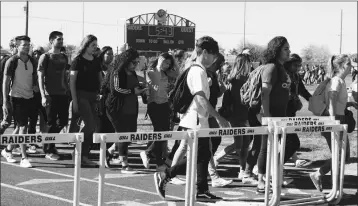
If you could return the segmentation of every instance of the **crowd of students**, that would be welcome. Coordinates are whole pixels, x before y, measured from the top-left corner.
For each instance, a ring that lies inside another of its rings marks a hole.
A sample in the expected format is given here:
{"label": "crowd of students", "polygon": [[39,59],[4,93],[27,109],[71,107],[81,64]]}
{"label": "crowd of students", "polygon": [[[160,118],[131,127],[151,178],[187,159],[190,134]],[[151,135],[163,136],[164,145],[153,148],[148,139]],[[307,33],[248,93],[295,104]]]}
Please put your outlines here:
{"label": "crowd of students", "polygon": [[[54,30],[48,37],[52,48],[46,53],[40,49],[36,50],[29,57],[30,41],[29,36],[19,36],[10,41],[10,47],[13,55],[2,62],[3,71],[2,86],[3,117],[1,124],[1,135],[6,130],[14,118],[15,128],[13,134],[36,133],[36,123],[40,115],[40,133],[59,133],[67,124],[71,115],[68,132],[84,132],[84,140],[81,154],[82,166],[93,166],[97,164],[89,159],[90,150],[94,149],[92,141],[93,132],[108,133],[136,132],[139,109],[138,95],[146,105],[154,131],[171,131],[178,122],[177,130],[182,131],[203,128],[262,126],[261,117],[294,117],[303,106],[299,95],[308,101],[312,95],[305,89],[304,80],[298,73],[303,61],[298,54],[291,54],[289,42],[285,37],[279,36],[272,39],[268,44],[263,57],[263,65],[253,71],[250,52],[247,48],[235,58],[235,62],[229,74],[222,78],[222,69],[225,64],[225,57],[220,54],[217,41],[207,35],[196,40],[195,50],[187,58],[184,51],[163,53],[151,60],[144,70],[144,81],[140,81],[135,70],[139,63],[139,54],[134,48],[127,49],[114,59],[112,47],[106,46],[98,50],[97,37],[88,34],[82,41],[77,54],[69,66],[68,57],[62,52],[64,34]],[[221,136],[210,138],[200,138],[198,145],[197,172],[197,201],[203,200],[220,199],[209,191],[207,175],[210,175],[212,187],[223,187],[233,182],[218,175],[217,168],[219,162],[228,154],[235,152],[239,155],[240,170],[238,177],[243,183],[256,185],[258,193],[264,193],[267,149],[267,136],[233,136],[233,144],[217,152],[221,140]],[[168,143],[164,141],[148,142],[146,149],[140,153],[144,167],[148,169],[151,159],[157,166],[157,171],[154,175],[155,185],[159,195],[164,199],[166,184],[186,184],[176,176],[185,171],[186,163],[187,140],[176,141],[172,149],[168,153]],[[358,107],[356,102],[347,102],[348,96],[345,79],[353,66],[348,55],[335,55],[330,58],[326,72],[330,81],[325,90],[328,107],[324,115],[331,115],[345,124],[345,107]],[[175,81],[183,72],[187,75],[185,81],[193,98],[185,113],[178,115],[173,113],[169,96]],[[260,108],[247,108],[241,101],[240,90],[248,79],[251,72],[259,72],[262,91]],[[122,165],[121,173],[136,173],[128,160],[128,147],[130,143],[115,143],[107,145],[106,158],[106,168],[115,162]],[[289,134],[286,141],[285,162],[292,158],[297,159],[296,152],[300,147],[299,137],[295,134]],[[330,160],[321,169],[310,176],[317,189],[322,190],[322,176],[330,171]],[[47,159],[56,161],[62,159],[54,144],[43,144],[43,151]],[[26,151],[26,145],[20,145],[22,158],[19,164],[23,167],[31,167],[27,152],[37,152],[34,144]],[[13,163],[17,161],[13,156],[14,145],[9,145],[0,153],[6,160]],[[216,110],[218,100],[223,95],[223,101],[220,110]],[[330,133],[323,133],[330,147]],[[254,174],[255,165],[258,169],[258,174]],[[81,121],[84,126],[80,129]]]}

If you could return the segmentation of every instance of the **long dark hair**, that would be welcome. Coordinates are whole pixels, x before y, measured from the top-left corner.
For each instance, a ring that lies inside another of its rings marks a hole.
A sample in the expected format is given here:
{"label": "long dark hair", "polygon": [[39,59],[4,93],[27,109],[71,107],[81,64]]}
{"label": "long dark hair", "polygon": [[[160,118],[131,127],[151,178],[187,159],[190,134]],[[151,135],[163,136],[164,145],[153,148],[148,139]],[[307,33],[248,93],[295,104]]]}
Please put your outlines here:
{"label": "long dark hair", "polygon": [[85,36],[81,43],[78,51],[76,55],[76,58],[84,54],[86,50],[93,41],[97,41],[97,37],[94,37],[96,36],[90,34],[90,35]]}
{"label": "long dark hair", "polygon": [[112,47],[108,46],[104,46],[101,50],[100,55],[99,53],[99,58],[101,62],[102,64],[104,60],[104,56],[107,51],[112,50],[113,50]]}
{"label": "long dark hair", "polygon": [[248,76],[250,74],[251,68],[249,65],[250,61],[249,56],[250,55],[240,54],[236,56],[233,68],[228,76],[228,81],[230,81],[237,78],[240,75],[244,76]]}
{"label": "long dark hair", "polygon": [[263,56],[263,62],[264,64],[273,63],[277,63],[278,58],[280,57],[280,53],[283,46],[288,42],[286,38],[282,36],[279,36],[275,37],[271,40],[269,42]]}
{"label": "long dark hair", "polygon": [[127,50],[118,55],[115,59],[114,66],[110,68],[110,69],[107,73],[102,83],[101,89],[103,90],[103,89],[108,88],[109,85],[111,89],[112,87],[113,89],[113,81],[109,81],[111,80],[114,73],[121,73],[125,72],[125,70],[129,65],[132,61],[139,57],[139,56],[138,52],[134,49],[131,48]]}
{"label": "long dark hair", "polygon": [[159,57],[163,57],[166,61],[168,58],[171,62],[171,64],[169,68],[167,69],[170,70],[174,67],[174,61],[175,61],[173,57],[173,56],[166,52],[164,53],[162,53],[157,57],[151,60],[151,62],[149,64],[149,68],[154,69],[157,67],[158,63],[158,61]]}

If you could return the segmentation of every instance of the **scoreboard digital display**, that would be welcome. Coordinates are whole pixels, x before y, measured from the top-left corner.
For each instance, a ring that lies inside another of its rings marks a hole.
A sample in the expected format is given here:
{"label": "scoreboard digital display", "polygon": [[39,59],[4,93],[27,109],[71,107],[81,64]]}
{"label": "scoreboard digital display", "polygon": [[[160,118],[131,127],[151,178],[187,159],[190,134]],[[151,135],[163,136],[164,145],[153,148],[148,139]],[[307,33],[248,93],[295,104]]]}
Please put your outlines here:
{"label": "scoreboard digital display", "polygon": [[154,51],[167,52],[171,49],[181,49],[187,51],[192,51],[195,46],[195,27],[168,26],[164,25],[151,25],[131,24],[127,24],[127,42],[128,46],[137,50],[150,51]]}

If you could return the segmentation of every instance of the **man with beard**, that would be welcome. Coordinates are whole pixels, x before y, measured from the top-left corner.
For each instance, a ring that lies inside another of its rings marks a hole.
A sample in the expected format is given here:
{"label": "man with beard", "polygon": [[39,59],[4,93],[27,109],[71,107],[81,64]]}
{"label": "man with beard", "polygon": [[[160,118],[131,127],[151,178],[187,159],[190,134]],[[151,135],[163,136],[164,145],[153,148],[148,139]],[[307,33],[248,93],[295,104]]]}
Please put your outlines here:
{"label": "man with beard", "polygon": [[[49,40],[51,45],[51,49],[40,57],[38,65],[38,81],[41,94],[42,106],[46,108],[48,132],[46,133],[59,133],[62,129],[62,128],[68,124],[69,106],[69,100],[67,94],[69,88],[66,76],[66,70],[68,63],[68,59],[65,54],[61,53],[61,49],[63,46],[63,33],[58,31],[52,31],[49,36]],[[43,149],[45,154],[45,158],[52,160],[57,160],[60,158],[54,143],[44,144]]]}

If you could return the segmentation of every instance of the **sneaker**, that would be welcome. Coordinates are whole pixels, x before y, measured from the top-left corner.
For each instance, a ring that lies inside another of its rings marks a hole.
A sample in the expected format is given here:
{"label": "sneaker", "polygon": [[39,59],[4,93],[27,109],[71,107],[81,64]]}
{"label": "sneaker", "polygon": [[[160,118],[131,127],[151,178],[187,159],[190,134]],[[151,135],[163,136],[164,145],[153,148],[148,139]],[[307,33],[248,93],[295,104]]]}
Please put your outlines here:
{"label": "sneaker", "polygon": [[242,181],[245,176],[245,174],[243,170],[240,170],[239,174],[238,175],[238,179]]}
{"label": "sneaker", "polygon": [[110,168],[111,166],[110,161],[113,157],[113,154],[109,153],[108,149],[107,151],[106,149],[106,157],[105,164],[105,168]]}
{"label": "sneaker", "polygon": [[282,185],[285,186],[289,185],[290,184],[294,181],[292,178],[289,178],[283,177]]}
{"label": "sneaker", "polygon": [[10,152],[6,152],[6,151],[4,148],[1,152],[1,155],[8,161],[6,162],[12,163],[16,163],[16,159],[13,158],[13,154]]}
{"label": "sneaker", "polygon": [[179,185],[185,185],[186,184],[186,180],[183,180],[177,177],[172,178],[169,182],[170,184]]}
{"label": "sneaker", "polygon": [[131,167],[127,166],[122,166],[121,173],[124,174],[135,174],[139,172],[137,171],[132,169]]}
{"label": "sneaker", "polygon": [[249,177],[245,177],[242,179],[242,183],[244,184],[253,185],[257,185],[258,183],[258,182],[255,178],[254,176],[247,176]]}
{"label": "sneaker", "polygon": [[54,153],[49,153],[51,154],[47,154],[46,153],[45,158],[53,161],[56,161],[60,159],[60,156],[58,154]]}
{"label": "sneaker", "polygon": [[314,185],[319,192],[322,192],[323,188],[322,190],[322,181],[321,177],[318,177],[315,172],[314,173],[310,173],[309,175]]}
{"label": "sneaker", "polygon": [[13,155],[21,155],[21,148],[19,147],[17,147],[13,149],[12,152]]}
{"label": "sneaker", "polygon": [[31,154],[35,154],[38,153],[36,146],[32,145],[28,148],[27,152]]}
{"label": "sneaker", "polygon": [[145,152],[146,151],[142,151],[141,153],[140,151],[140,156],[142,160],[143,166],[147,169],[149,169],[149,162],[150,160]]}
{"label": "sneaker", "polygon": [[96,163],[91,161],[92,160],[87,159],[89,158],[85,156],[81,158],[81,165],[86,166],[97,166],[97,164]]}
{"label": "sneaker", "polygon": [[119,157],[115,158],[112,158],[112,164],[120,164],[124,161],[120,158]]}
{"label": "sneaker", "polygon": [[164,200],[165,198],[165,189],[167,184],[169,180],[167,177],[165,172],[155,172],[154,175],[154,180],[156,189],[159,196]]}
{"label": "sneaker", "polygon": [[202,202],[206,202],[222,200],[224,198],[218,197],[216,196],[211,193],[209,192],[211,191],[207,191],[203,193],[197,193],[196,196],[196,201]]}
{"label": "sneaker", "polygon": [[226,180],[223,178],[220,177],[216,179],[213,179],[211,183],[212,185],[212,187],[224,187],[232,183],[234,181],[232,180]]}
{"label": "sneaker", "polygon": [[22,160],[21,158],[20,166],[26,168],[31,168],[32,166],[30,162],[27,158],[23,158]]}

